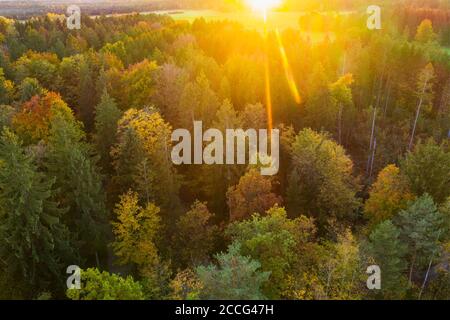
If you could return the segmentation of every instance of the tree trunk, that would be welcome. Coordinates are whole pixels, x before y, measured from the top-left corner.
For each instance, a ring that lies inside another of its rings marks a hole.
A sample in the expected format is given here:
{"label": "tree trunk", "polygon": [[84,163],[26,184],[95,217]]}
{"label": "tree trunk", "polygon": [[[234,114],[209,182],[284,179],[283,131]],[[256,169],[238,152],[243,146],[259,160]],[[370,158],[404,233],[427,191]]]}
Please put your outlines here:
{"label": "tree trunk", "polygon": [[416,250],[415,250],[412,258],[410,270],[409,275],[409,283],[410,287],[412,283],[412,278],[413,270],[415,262],[416,256]]}
{"label": "tree trunk", "polygon": [[423,88],[419,103],[417,108],[416,115],[414,123],[410,141],[408,149],[409,152],[412,148],[412,146],[414,141],[414,137],[418,120],[420,113],[421,108],[423,101],[423,97],[426,87],[428,83],[428,79],[426,82],[425,80],[425,84]]}

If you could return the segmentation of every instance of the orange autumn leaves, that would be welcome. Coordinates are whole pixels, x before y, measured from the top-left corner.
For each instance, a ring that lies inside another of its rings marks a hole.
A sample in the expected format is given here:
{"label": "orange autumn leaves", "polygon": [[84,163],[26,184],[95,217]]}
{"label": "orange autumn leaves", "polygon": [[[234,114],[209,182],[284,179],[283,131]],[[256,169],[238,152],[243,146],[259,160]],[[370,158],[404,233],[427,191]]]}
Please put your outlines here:
{"label": "orange autumn leaves", "polygon": [[67,119],[73,119],[73,113],[58,93],[50,92],[41,97],[37,96],[33,97],[22,105],[19,112],[12,118],[12,124],[16,132],[24,139],[26,143],[38,142],[47,139],[52,120],[56,116],[60,116]]}

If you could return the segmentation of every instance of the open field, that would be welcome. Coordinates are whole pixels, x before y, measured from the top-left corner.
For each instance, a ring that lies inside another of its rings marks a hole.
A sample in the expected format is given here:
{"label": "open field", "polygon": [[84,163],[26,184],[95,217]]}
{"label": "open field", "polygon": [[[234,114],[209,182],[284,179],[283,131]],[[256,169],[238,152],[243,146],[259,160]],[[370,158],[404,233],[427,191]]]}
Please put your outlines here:
{"label": "open field", "polygon": [[[186,10],[184,11],[157,11],[158,14],[167,14],[176,20],[185,20],[191,22],[198,18],[203,17],[206,21],[223,20],[236,21],[251,29],[264,30],[264,21],[260,13],[254,12],[223,12],[211,10]],[[289,28],[298,28],[299,19],[303,13],[301,12],[271,12],[267,17],[267,24],[269,29],[273,29],[278,28],[282,29]]]}

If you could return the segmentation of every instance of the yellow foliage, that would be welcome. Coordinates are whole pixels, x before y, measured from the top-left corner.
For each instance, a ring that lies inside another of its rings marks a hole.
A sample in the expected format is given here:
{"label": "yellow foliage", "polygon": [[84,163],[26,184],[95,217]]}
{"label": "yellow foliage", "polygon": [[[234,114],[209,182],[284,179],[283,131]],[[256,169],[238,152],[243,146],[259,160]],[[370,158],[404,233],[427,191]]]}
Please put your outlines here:
{"label": "yellow foliage", "polygon": [[113,244],[113,248],[118,260],[119,264],[136,264],[142,274],[146,274],[147,271],[158,262],[158,253],[154,242],[160,227],[160,219],[159,215],[160,209],[150,202],[144,209],[138,203],[138,197],[137,193],[129,191],[128,193],[120,197],[120,201],[116,206],[115,213],[117,217],[117,222],[112,222],[115,239]]}
{"label": "yellow foliage", "polygon": [[394,165],[389,165],[379,173],[376,181],[372,186],[369,199],[365,202],[365,213],[371,221],[371,225],[373,226],[383,221],[391,218],[402,209],[405,209],[409,201],[413,200],[415,197],[410,190],[408,184],[401,174],[399,168]]}

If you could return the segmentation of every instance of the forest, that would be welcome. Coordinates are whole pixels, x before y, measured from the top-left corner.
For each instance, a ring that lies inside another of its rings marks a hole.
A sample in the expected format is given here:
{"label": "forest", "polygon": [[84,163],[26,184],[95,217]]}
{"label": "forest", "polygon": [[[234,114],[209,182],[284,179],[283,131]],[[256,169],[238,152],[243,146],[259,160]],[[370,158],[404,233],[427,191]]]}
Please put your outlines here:
{"label": "forest", "polygon": [[[394,2],[383,7],[382,30],[368,30],[366,8],[345,14],[334,11],[308,11],[298,19],[298,27],[260,32],[233,21],[179,21],[165,15],[82,16],[80,30],[68,30],[64,16],[50,13],[23,21],[0,17],[0,299],[146,300],[249,299],[297,300],[450,299],[450,4],[446,1],[413,1],[409,4]],[[172,131],[179,128],[193,129],[193,120],[202,121],[205,128],[230,129],[278,129],[280,133],[280,167],[277,175],[261,176],[259,165],[175,165],[170,157]],[[377,265],[381,271],[381,288],[369,289],[367,267]],[[81,267],[81,288],[67,287],[68,266]]]}

